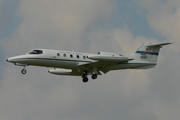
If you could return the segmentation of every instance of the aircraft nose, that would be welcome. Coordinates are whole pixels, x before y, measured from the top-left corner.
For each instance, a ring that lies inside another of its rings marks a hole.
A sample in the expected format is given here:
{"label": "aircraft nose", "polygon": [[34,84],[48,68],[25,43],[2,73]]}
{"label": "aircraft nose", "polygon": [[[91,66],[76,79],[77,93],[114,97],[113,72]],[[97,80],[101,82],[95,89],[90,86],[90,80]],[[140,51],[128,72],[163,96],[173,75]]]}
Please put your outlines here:
{"label": "aircraft nose", "polygon": [[16,63],[18,63],[27,64],[28,60],[27,56],[25,55],[20,55],[22,56],[17,56],[6,59],[7,62]]}
{"label": "aircraft nose", "polygon": [[14,57],[12,57],[5,60],[8,62],[16,62],[18,60]]}

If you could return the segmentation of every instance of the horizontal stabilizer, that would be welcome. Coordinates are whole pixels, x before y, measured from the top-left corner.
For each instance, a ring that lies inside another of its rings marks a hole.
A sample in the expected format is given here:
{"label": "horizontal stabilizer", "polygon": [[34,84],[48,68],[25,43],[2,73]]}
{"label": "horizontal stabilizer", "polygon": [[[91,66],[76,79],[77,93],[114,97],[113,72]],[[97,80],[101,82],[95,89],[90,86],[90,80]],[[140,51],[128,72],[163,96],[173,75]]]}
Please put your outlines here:
{"label": "horizontal stabilizer", "polygon": [[162,46],[171,44],[173,43],[162,43],[158,44],[155,44],[147,45],[147,47],[162,47]]}

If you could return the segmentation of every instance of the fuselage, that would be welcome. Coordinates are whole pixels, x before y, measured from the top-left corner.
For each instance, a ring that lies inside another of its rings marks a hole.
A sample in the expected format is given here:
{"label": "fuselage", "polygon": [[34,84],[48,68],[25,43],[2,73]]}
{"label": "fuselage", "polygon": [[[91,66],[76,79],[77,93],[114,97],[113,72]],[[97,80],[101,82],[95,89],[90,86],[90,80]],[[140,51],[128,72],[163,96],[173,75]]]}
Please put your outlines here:
{"label": "fuselage", "polygon": [[[92,63],[97,61],[98,60],[93,60],[88,58],[88,56],[98,56],[98,54],[93,54],[76,52],[55,50],[43,49],[36,49],[24,55],[17,56],[7,59],[8,62],[11,62],[17,65],[25,65],[29,66],[30,65],[35,66],[50,67],[55,68],[74,69],[78,69],[77,66],[83,64]],[[105,72],[106,71],[123,69],[141,69],[151,67],[157,65],[153,63],[139,61],[135,60],[131,60],[133,61],[125,62],[124,62],[113,64],[110,65],[105,68],[103,68]],[[117,56],[123,56],[118,54],[117,54]],[[112,57],[114,56],[113,54]]]}

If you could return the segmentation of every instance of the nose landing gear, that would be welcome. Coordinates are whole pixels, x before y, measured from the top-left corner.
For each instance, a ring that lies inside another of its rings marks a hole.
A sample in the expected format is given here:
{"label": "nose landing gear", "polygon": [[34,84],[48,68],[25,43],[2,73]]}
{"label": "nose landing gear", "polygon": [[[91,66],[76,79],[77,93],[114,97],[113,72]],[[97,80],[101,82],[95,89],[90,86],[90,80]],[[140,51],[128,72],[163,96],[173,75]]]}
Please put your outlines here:
{"label": "nose landing gear", "polygon": [[26,66],[28,65],[24,64],[19,64],[15,63],[16,66],[20,66],[24,67],[21,71],[21,72],[23,75],[27,73]]}
{"label": "nose landing gear", "polygon": [[23,75],[27,73],[27,69],[26,71],[25,66],[21,71],[21,72]]}

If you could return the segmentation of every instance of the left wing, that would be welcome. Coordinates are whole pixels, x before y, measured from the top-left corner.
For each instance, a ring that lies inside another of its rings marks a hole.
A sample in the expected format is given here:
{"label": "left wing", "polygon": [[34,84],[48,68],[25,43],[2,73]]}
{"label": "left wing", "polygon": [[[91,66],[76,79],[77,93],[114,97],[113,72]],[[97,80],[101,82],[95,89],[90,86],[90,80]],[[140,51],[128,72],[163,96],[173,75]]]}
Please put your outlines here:
{"label": "left wing", "polygon": [[99,69],[97,70],[101,71],[101,69],[113,64],[115,64],[123,62],[127,62],[131,60],[132,60],[134,59],[130,59],[127,57],[123,56],[107,55],[89,55],[88,58],[95,61],[91,62],[85,63],[79,63],[78,66],[79,68],[84,70],[91,71],[93,67]]}

